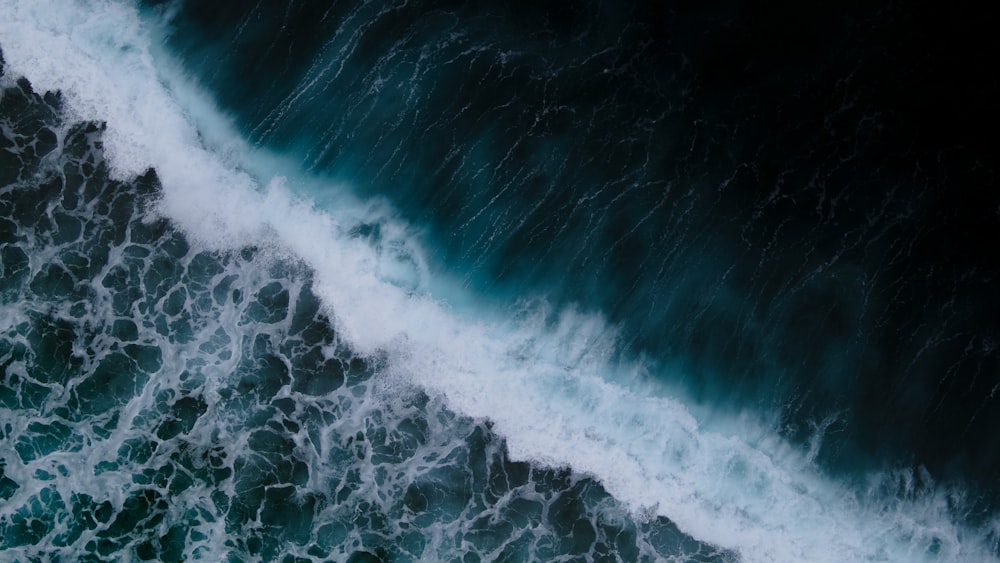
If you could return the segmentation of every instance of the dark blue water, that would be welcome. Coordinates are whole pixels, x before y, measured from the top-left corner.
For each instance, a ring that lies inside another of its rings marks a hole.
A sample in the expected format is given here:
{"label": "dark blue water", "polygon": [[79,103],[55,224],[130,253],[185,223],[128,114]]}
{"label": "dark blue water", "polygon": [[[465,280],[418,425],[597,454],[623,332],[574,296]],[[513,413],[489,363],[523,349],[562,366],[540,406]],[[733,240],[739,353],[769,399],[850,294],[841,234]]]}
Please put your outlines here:
{"label": "dark blue water", "polygon": [[[519,415],[540,421],[521,428],[504,419],[502,398],[450,395],[423,376],[384,382],[439,357],[417,346],[398,353],[396,336],[370,348],[354,320],[367,313],[344,310],[367,284],[329,289],[331,263],[258,244],[213,246],[172,215],[170,171],[155,168],[123,178],[104,154],[104,125],[80,121],[77,107],[4,68],[0,168],[2,431],[1,548],[18,560],[74,559],[337,560],[838,560],[968,560],[997,556],[1000,299],[1000,257],[991,242],[1000,226],[1000,195],[993,148],[998,82],[985,54],[992,42],[982,15],[956,7],[940,12],[913,6],[688,6],[681,3],[361,2],[147,2],[129,13],[145,26],[154,67],[212,154],[267,184],[267,174],[287,174],[288,193],[333,216],[348,242],[376,249],[376,278],[416,298],[428,294],[483,322],[541,314],[539,334],[513,354],[519,375],[533,379],[553,406]],[[550,383],[546,334],[587,333],[593,325],[614,343],[588,335],[561,388]],[[617,480],[602,458],[635,460],[645,441],[670,453],[638,458],[643,481]],[[551,418],[555,435],[582,457],[545,457],[530,447]],[[387,212],[352,220],[338,218],[345,190]],[[595,355],[607,366],[643,366],[626,384],[609,368],[600,387],[587,378]],[[225,115],[246,148],[228,149],[204,114]],[[694,419],[649,413],[676,407],[662,398],[678,396]],[[195,84],[213,108],[185,103],[185,84]],[[719,434],[741,444],[717,460]],[[837,539],[844,521],[862,531],[857,539]],[[579,434],[565,413],[575,403],[583,420]],[[635,427],[617,420],[634,407]],[[258,213],[230,204],[231,215]]]}
{"label": "dark blue water", "polygon": [[224,8],[185,2],[175,17],[170,44],[256,144],[293,152],[306,169],[350,179],[363,194],[386,195],[412,220],[426,223],[438,260],[481,293],[509,298],[533,293],[599,310],[626,327],[625,350],[684,362],[687,384],[699,398],[780,410],[788,436],[804,440],[818,422],[837,414],[821,457],[836,465],[892,456],[947,472],[953,463],[992,482],[1000,465],[993,434],[1000,411],[989,398],[997,382],[997,253],[986,242],[997,225],[996,173],[988,149],[992,75],[976,48],[986,42],[972,31],[944,46],[973,15],[958,13],[933,34],[924,28],[935,16],[915,8],[752,8],[735,4],[718,8],[590,4],[488,3],[363,5],[299,2],[267,8],[236,2]]}

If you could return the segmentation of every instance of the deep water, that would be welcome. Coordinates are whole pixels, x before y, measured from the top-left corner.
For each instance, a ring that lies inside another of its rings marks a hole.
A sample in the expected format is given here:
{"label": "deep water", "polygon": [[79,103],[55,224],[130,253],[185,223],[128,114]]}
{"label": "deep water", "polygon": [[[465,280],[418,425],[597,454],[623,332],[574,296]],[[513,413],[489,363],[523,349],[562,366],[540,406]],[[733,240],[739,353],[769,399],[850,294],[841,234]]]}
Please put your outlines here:
{"label": "deep water", "polygon": [[737,2],[695,6],[674,2],[319,2],[57,1],[36,3],[2,1],[0,125],[0,560],[503,561],[971,561],[1000,557],[1000,404],[1000,256],[991,241],[1000,227],[1000,183],[993,149],[1000,87],[987,55],[993,41],[980,13],[897,4],[753,7]]}
{"label": "deep water", "polygon": [[1000,411],[990,398],[997,383],[998,259],[988,241],[998,224],[997,173],[988,144],[997,111],[987,94],[997,92],[976,31],[947,29],[975,22],[960,12],[934,32],[921,28],[935,16],[916,7],[751,8],[736,2],[712,9],[669,3],[410,2],[379,4],[296,1],[283,5],[172,3],[170,45],[199,83],[209,88],[254,144],[289,153],[307,170],[342,178],[364,195],[385,195],[409,218],[427,228],[436,260],[481,294],[511,299],[538,296],[602,311],[612,323],[624,325],[623,349],[684,365],[680,381],[699,402],[780,412],[782,432],[803,443],[830,419],[820,458],[832,467],[897,460],[997,481],[1000,451],[993,437]]}

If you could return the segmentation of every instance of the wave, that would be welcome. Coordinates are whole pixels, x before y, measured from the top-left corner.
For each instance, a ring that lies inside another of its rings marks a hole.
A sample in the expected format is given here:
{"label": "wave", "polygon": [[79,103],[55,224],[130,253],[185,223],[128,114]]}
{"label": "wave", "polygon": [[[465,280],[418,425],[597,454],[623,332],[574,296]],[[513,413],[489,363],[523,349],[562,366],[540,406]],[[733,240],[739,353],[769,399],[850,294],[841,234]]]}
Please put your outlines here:
{"label": "wave", "polygon": [[[935,486],[928,476],[909,470],[872,473],[863,483],[841,483],[823,474],[810,454],[788,444],[754,414],[704,412],[682,393],[648,377],[651,364],[620,354],[616,329],[600,313],[548,306],[544,299],[527,300],[515,306],[516,315],[476,296],[430,264],[420,233],[385,200],[359,200],[348,185],[303,172],[294,158],[249,145],[232,124],[164,48],[165,24],[127,4],[110,0],[21,2],[2,0],[0,35],[8,76],[24,76],[39,91],[60,92],[72,120],[105,122],[104,149],[113,177],[125,181],[155,169],[163,188],[155,210],[205,248],[227,252],[254,245],[272,256],[293,258],[307,263],[315,279],[314,290],[346,343],[359,354],[382,362],[377,381],[385,394],[415,384],[463,415],[489,420],[506,442],[512,458],[591,475],[641,517],[665,516],[697,539],[735,550],[746,561],[984,560],[995,557],[1000,522],[970,528],[963,520],[964,491]],[[320,205],[301,194],[320,192],[333,194]]]}

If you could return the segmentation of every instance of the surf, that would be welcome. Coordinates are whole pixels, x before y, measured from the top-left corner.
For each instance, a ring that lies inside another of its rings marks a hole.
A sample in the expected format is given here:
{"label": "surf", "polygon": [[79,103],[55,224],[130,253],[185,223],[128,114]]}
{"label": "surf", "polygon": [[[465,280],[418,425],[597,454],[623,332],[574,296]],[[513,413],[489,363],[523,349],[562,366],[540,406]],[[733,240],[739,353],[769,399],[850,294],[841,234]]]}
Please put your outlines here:
{"label": "surf", "polygon": [[[877,472],[860,488],[826,477],[807,453],[789,444],[754,413],[706,413],[679,388],[668,388],[648,372],[670,368],[622,354],[618,329],[600,312],[552,306],[542,296],[500,306],[478,297],[433,260],[420,233],[385,199],[359,199],[345,182],[306,172],[289,154],[251,145],[162,45],[165,24],[127,4],[112,1],[3,3],[0,35],[7,76],[25,76],[37,91],[60,92],[71,121],[104,122],[103,143],[112,178],[129,181],[154,169],[163,190],[152,214],[165,217],[204,250],[234,253],[252,245],[273,259],[302,260],[314,277],[313,290],[345,343],[361,357],[378,359],[377,385],[385,395],[415,385],[463,416],[488,420],[514,458],[542,467],[565,467],[593,477],[641,518],[666,517],[694,538],[736,551],[746,561],[839,560],[955,560],[993,557],[995,546],[982,530],[968,529],[954,515],[963,492],[930,486],[921,490],[909,470]],[[320,205],[306,194],[329,194]]]}

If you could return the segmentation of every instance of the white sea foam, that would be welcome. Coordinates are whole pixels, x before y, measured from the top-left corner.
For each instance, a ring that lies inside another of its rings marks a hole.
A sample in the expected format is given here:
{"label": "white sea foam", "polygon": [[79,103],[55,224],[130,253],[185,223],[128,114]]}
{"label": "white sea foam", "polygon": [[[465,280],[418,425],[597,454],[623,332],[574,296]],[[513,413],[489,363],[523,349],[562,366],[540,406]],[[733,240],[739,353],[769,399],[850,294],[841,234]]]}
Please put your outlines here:
{"label": "white sea foam", "polygon": [[[571,310],[551,312],[542,305],[527,306],[515,320],[505,320],[485,307],[457,309],[447,303],[475,303],[474,296],[460,295],[439,272],[432,280],[414,235],[385,202],[358,202],[342,187],[340,197],[319,208],[295,195],[321,179],[302,175],[293,161],[247,147],[227,120],[159,47],[157,23],[144,22],[134,7],[115,1],[0,0],[0,39],[9,71],[27,77],[37,90],[61,90],[74,119],[106,121],[105,150],[115,175],[125,179],[155,167],[164,188],[159,210],[201,243],[221,250],[252,244],[290,251],[315,268],[318,293],[333,314],[338,331],[357,352],[388,357],[387,386],[397,379],[443,394],[452,408],[471,417],[488,417],[507,440],[512,457],[553,465],[567,465],[598,477],[611,493],[640,513],[665,515],[693,537],[737,550],[746,561],[981,560],[991,558],[983,539],[952,523],[944,491],[902,500],[879,493],[882,480],[899,479],[893,475],[874,476],[870,492],[853,490],[820,476],[806,455],[789,447],[758,423],[733,419],[710,430],[702,427],[683,402],[660,390],[623,383],[642,371],[642,364],[614,365],[615,331],[598,315]],[[349,231],[360,222],[378,222],[383,235],[378,245]]]}

